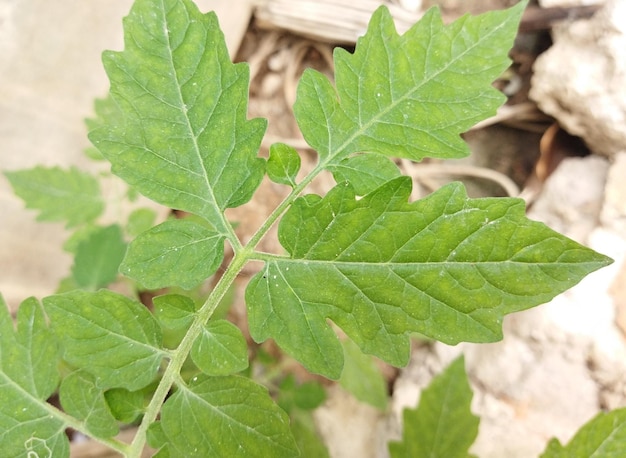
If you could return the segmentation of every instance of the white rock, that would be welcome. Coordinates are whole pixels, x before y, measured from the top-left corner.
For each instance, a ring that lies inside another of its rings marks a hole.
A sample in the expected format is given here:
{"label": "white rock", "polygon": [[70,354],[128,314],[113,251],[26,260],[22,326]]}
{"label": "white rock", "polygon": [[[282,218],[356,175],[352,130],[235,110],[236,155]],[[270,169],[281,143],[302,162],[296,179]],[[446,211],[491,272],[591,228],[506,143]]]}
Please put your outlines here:
{"label": "white rock", "polygon": [[553,229],[584,244],[588,235],[596,226],[603,203],[605,183],[610,163],[604,158],[596,156],[589,156],[584,158],[568,158],[563,160],[547,180],[537,200],[528,212],[529,217],[543,222]]}
{"label": "white rock", "polygon": [[626,180],[623,178],[626,177],[626,150],[616,154],[613,158],[613,163],[609,171],[606,185],[604,205],[601,214],[601,223],[605,228],[614,230],[617,234],[622,234],[626,239]]}
{"label": "white rock", "polygon": [[610,156],[624,149],[626,144],[626,0],[609,1],[593,18],[555,27],[553,35],[554,45],[536,60],[530,96],[543,111],[555,117],[566,130],[583,138],[594,152]]}

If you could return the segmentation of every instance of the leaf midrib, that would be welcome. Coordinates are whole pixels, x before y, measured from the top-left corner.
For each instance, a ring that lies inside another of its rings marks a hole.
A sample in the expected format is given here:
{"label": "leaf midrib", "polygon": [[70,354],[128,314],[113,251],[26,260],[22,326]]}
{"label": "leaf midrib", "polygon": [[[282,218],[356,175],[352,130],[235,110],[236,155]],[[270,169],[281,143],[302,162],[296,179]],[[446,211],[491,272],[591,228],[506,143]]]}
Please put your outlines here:
{"label": "leaf midrib", "polygon": [[[481,35],[479,40],[466,49],[453,60],[449,61],[437,71],[400,97],[394,101],[364,124],[345,140],[337,149],[334,154],[329,154],[325,160],[319,164],[324,168],[329,167],[337,157],[342,157],[343,150],[345,149],[360,136],[364,134],[367,130],[380,120],[388,113],[413,95],[454,64],[470,51],[480,45],[492,35],[510,22],[507,20],[490,30],[489,34]],[[339,102],[338,107],[347,119],[354,120],[347,116]],[[428,47],[429,49],[432,42],[432,38]],[[336,91],[340,92],[339,87]],[[360,92],[361,86],[358,87]]]}
{"label": "leaf midrib", "polygon": [[[204,179],[208,196],[208,200],[200,196],[196,196],[208,202],[210,208],[215,215],[208,215],[211,222],[215,224],[219,220],[219,230],[228,237],[230,235],[229,226],[222,213],[219,206],[210,181],[201,153],[198,138],[192,128],[191,121],[188,115],[188,111],[182,92],[182,86],[178,78],[177,69],[174,61],[173,48],[168,31],[169,29],[167,22],[165,5],[163,0],[161,0],[161,10],[163,13],[163,30],[167,45],[168,60],[176,88],[179,104],[176,108],[183,114],[188,132],[193,144],[193,152],[195,155],[202,173],[195,173]],[[205,27],[205,36],[210,32]],[[212,216],[217,216],[217,221],[213,221]],[[187,29],[189,28],[189,21],[186,25]],[[197,68],[192,75],[195,76]],[[206,48],[203,48],[203,55]]]}

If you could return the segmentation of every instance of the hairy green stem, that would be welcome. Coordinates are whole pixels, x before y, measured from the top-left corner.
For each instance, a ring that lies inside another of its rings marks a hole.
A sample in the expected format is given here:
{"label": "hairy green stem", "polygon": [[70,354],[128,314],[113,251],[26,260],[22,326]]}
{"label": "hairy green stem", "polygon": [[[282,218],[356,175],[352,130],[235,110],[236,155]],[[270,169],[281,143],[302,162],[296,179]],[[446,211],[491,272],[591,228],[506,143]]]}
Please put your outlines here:
{"label": "hairy green stem", "polygon": [[[194,341],[200,334],[203,327],[210,318],[246,263],[251,260],[267,260],[270,254],[254,252],[254,249],[274,224],[292,203],[324,168],[324,164],[320,163],[311,171],[273,211],[244,247],[238,240],[233,245],[235,256],[214,289],[196,315],[194,320],[185,336],[175,351],[149,404],[134,439],[126,456],[130,458],[139,458],[145,445],[147,429],[155,421],[169,391],[178,380],[181,369],[191,350]],[[228,237],[232,244],[231,237]]]}
{"label": "hairy green stem", "polygon": [[209,319],[250,257],[250,250],[244,248],[237,253],[212,292],[197,313],[193,322],[184,337],[175,351],[149,404],[129,450],[126,456],[130,458],[139,458],[146,442],[147,428],[155,421],[163,403],[172,386],[178,381],[181,369],[191,350],[194,341],[200,334],[204,325]]}

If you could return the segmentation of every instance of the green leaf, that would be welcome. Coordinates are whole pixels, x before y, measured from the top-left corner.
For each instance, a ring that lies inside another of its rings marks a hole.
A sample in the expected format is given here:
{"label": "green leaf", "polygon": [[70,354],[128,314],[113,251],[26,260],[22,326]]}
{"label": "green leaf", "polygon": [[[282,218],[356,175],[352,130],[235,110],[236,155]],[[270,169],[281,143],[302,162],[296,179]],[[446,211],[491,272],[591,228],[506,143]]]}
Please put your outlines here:
{"label": "green leaf", "polygon": [[626,409],[622,408],[609,412],[601,412],[582,427],[565,447],[556,439],[552,439],[549,443],[541,458],[605,458],[612,457],[616,458],[626,456]]}
{"label": "green leaf", "polygon": [[166,458],[170,457],[168,444],[168,438],[163,430],[162,425],[160,421],[156,421],[150,425],[147,432],[147,443],[153,448],[158,449],[158,453],[152,457]]}
{"label": "green leaf", "polygon": [[371,356],[363,354],[356,344],[349,340],[342,341],[344,352],[344,365],[340,380],[340,385],[357,399],[373,406],[381,410],[385,409],[387,405],[388,392],[386,382],[379,368],[373,360]]}
{"label": "green leaf", "polygon": [[305,411],[314,409],[320,406],[326,400],[326,393],[323,387],[318,382],[314,381],[306,382],[301,384],[297,384],[294,375],[288,374],[282,381],[279,387],[277,404],[290,415],[297,408]]}
{"label": "green leaf", "polygon": [[407,203],[411,190],[411,179],[403,177],[391,181],[357,201],[351,186],[338,185],[322,199],[311,196],[296,200],[279,225],[279,239],[291,257],[270,259],[248,285],[246,296],[251,335],[258,343],[272,337],[286,351],[311,370],[338,379],[343,365],[343,349],[326,320],[331,319],[364,351],[397,366],[406,365],[409,355],[409,332],[416,332],[449,344],[462,341],[491,342],[502,338],[502,315],[532,307],[545,302],[574,285],[589,273],[609,264],[611,260],[525,217],[523,200],[514,198],[469,199],[462,185],[455,182],[414,203]]}
{"label": "green leaf", "polygon": [[154,210],[147,208],[138,208],[129,215],[126,227],[126,231],[131,237],[135,237],[151,228],[154,224],[157,215]]}
{"label": "green leaf", "polygon": [[64,170],[58,167],[47,168],[42,166],[38,166],[33,169],[9,172],[4,172],[12,186],[15,194],[24,200],[27,208],[39,210],[38,221],[65,221],[68,228],[92,221],[102,213],[104,206],[100,193],[99,184],[94,177],[73,167],[68,170]]}
{"label": "green leaf", "polygon": [[63,249],[67,252],[71,253],[76,254],[79,244],[86,240],[94,233],[100,231],[103,227],[93,224],[86,224],[74,230],[69,236],[63,244]]}
{"label": "green leaf", "polygon": [[124,22],[124,52],[104,52],[103,60],[111,85],[112,108],[108,102],[97,114],[100,118],[89,135],[91,141],[111,163],[113,172],[125,180],[146,196],[164,205],[197,214],[213,224],[220,233],[230,233],[230,227],[222,213],[224,209],[240,205],[248,201],[260,183],[265,171],[265,161],[256,156],[266,128],[266,120],[246,120],[249,72],[246,64],[232,64],[214,13],[202,14],[190,0],[136,0]]}
{"label": "green leaf", "polygon": [[136,280],[148,289],[157,289],[170,286],[179,286],[186,289],[191,289],[206,279],[217,270],[223,259],[224,251],[224,236],[207,226],[183,219],[174,219],[163,222],[140,235],[130,243],[125,257],[120,267],[120,271],[125,275]]}
{"label": "green leaf", "polygon": [[195,306],[192,300],[186,296],[175,294],[168,294],[166,295],[158,296],[153,299],[154,311],[156,317],[163,327],[171,329],[185,329],[189,327],[194,320]]}
{"label": "green leaf", "polygon": [[65,377],[59,388],[59,397],[62,405],[65,412],[84,422],[88,430],[93,434],[99,437],[112,437],[118,433],[119,429],[105,398],[103,391],[97,387],[93,376],[82,370],[78,370]]}
{"label": "green leaf", "polygon": [[204,326],[201,333],[194,342],[190,354],[193,361],[203,372],[209,375],[228,375],[245,370],[248,366],[248,352],[246,340],[237,326],[225,320],[211,320]]}
{"label": "green leaf", "polygon": [[104,392],[106,401],[114,417],[118,420],[124,423],[131,423],[135,421],[139,415],[143,414],[144,408],[144,393],[141,391],[131,391],[121,388],[115,388]]}
{"label": "green leaf", "polygon": [[269,457],[293,457],[299,455],[289,428],[289,418],[270,398],[266,389],[246,378],[237,376],[219,377],[196,376],[188,387],[181,387],[164,404],[161,413],[161,426],[169,441],[169,448],[173,456],[198,457],[216,456],[221,457],[241,456],[262,458]]}
{"label": "green leaf", "polygon": [[366,34],[358,39],[354,55],[338,47],[334,52],[336,90],[325,76],[309,68],[305,71],[299,84],[294,112],[301,130],[308,144],[318,151],[326,163],[336,164],[347,155],[357,152],[372,152],[418,160],[424,157],[452,158],[468,155],[468,148],[459,135],[481,120],[493,114],[506,98],[492,86],[492,82],[511,64],[507,54],[513,43],[525,1],[508,10],[489,12],[479,16],[464,16],[445,27],[438,9],[430,9],[417,24],[401,36],[397,34],[389,11],[384,7],[379,8],[372,17]]}
{"label": "green leaf", "polygon": [[117,224],[106,227],[98,228],[88,234],[86,238],[78,243],[72,271],[72,277],[79,288],[94,290],[108,285],[116,279],[119,267],[126,251],[126,244],[123,239],[121,228]]}
{"label": "green leaf", "polygon": [[38,301],[32,298],[26,300],[21,304],[17,313],[17,331],[13,326],[13,322],[2,296],[0,296],[0,401],[0,442],[3,456],[30,456],[29,452],[40,453],[36,456],[54,456],[65,457],[69,456],[69,443],[64,431],[66,426],[63,421],[54,416],[52,408],[44,402],[55,390],[59,381],[59,375],[57,371],[58,355],[56,340],[47,327],[43,311]]}
{"label": "green leaf", "polygon": [[403,437],[402,442],[393,442],[389,444],[391,458],[419,458],[423,457],[434,458],[468,458],[469,450],[478,434],[479,418],[471,413],[471,400],[473,395],[464,368],[464,360],[462,356],[454,361],[443,373],[433,379],[430,384],[421,394],[419,404],[416,409],[405,409],[403,415]]}
{"label": "green leaf", "polygon": [[104,389],[119,387],[134,391],[147,385],[155,378],[163,356],[161,349],[161,331],[152,314],[141,304],[119,294],[106,290],[95,292],[76,291],[47,297],[43,299],[44,307],[51,321],[51,325],[64,350],[64,359],[71,364],[88,372],[95,377],[97,388]]}
{"label": "green leaf", "polygon": [[316,429],[311,412],[298,411],[291,417],[291,429],[302,457],[305,458],[326,458],[330,457],[328,450],[326,446],[320,437]]}
{"label": "green leaf", "polygon": [[333,174],[337,183],[348,182],[352,185],[357,195],[364,195],[372,191],[386,182],[401,175],[400,171],[396,165],[387,157],[377,154],[361,154],[349,157],[342,160],[336,165],[328,168]]}
{"label": "green leaf", "polygon": [[267,172],[269,177],[273,182],[290,186],[295,187],[295,179],[301,165],[301,160],[297,151],[292,147],[283,143],[275,143],[270,146],[269,157],[267,164]]}

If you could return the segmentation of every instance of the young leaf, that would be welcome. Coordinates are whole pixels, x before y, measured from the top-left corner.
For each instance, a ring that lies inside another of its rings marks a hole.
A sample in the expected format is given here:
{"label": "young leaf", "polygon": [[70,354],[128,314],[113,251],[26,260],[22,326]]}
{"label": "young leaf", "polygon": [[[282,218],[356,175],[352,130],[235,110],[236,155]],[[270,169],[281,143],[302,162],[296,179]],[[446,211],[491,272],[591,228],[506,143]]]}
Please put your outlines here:
{"label": "young leaf", "polygon": [[166,294],[168,295],[158,296],[153,299],[154,311],[156,317],[163,327],[171,329],[183,329],[189,327],[193,321],[195,309],[194,303],[189,297],[176,294]]}
{"label": "young leaf", "polygon": [[297,409],[304,411],[310,411],[320,406],[326,400],[326,393],[323,387],[317,381],[311,381],[297,384],[294,376],[289,374],[281,381],[278,392],[277,404],[290,415]]}
{"label": "young leaf", "polygon": [[161,414],[161,427],[169,442],[169,450],[173,456],[198,457],[216,456],[283,457],[293,457],[299,454],[289,429],[289,421],[287,415],[273,402],[264,388],[250,380],[239,376],[217,377],[196,376],[188,387],[182,387],[169,398],[163,406]]}
{"label": "young leaf", "polygon": [[307,411],[296,411],[291,418],[291,429],[299,449],[303,458],[329,458],[330,455],[326,446],[320,437],[316,429],[314,421],[311,412]]}
{"label": "young leaf", "polygon": [[68,227],[74,227],[81,224],[92,221],[100,215],[105,207],[101,197],[98,181],[92,176],[73,168],[66,170],[56,167],[49,168],[38,166],[33,169],[9,172],[4,172],[12,186],[15,194],[24,200],[27,208],[39,210],[38,221],[65,221]]}
{"label": "young leaf", "polygon": [[99,437],[112,437],[118,433],[119,429],[106,401],[103,391],[97,387],[94,378],[89,373],[79,370],[70,374],[63,379],[59,389],[59,397],[62,405],[65,412],[80,420],[84,421],[86,426],[91,433]]}
{"label": "young leaf", "polygon": [[459,135],[477,122],[493,114],[504,101],[504,96],[492,87],[492,83],[510,64],[507,54],[513,43],[525,1],[508,10],[491,12],[478,16],[465,16],[445,27],[437,8],[430,9],[421,20],[402,36],[397,35],[389,10],[381,6],[372,16],[366,34],[358,40],[354,54],[339,48],[334,51],[336,91],[325,76],[307,68],[298,86],[297,98],[294,110],[300,128],[307,142],[319,152],[325,162],[335,164],[348,155],[357,152],[375,152],[394,157],[404,157],[415,160],[425,157],[448,158],[466,156],[468,148]]}
{"label": "young leaf", "polygon": [[21,304],[17,314],[17,330],[14,330],[13,323],[6,304],[0,295],[0,442],[4,456],[30,456],[28,452],[41,452],[40,456],[69,456],[69,443],[66,435],[64,422],[54,416],[45,401],[55,390],[59,381],[59,375],[57,371],[58,351],[54,336],[47,327],[41,306],[34,298],[28,299]]}
{"label": "young leaf", "polygon": [[296,185],[295,180],[301,165],[301,160],[297,151],[292,147],[283,143],[276,143],[271,145],[267,165],[267,172],[270,179],[276,183],[283,184],[293,187]]}
{"label": "young leaf", "polygon": [[373,360],[371,356],[363,354],[356,344],[349,340],[344,340],[342,343],[345,357],[343,371],[339,381],[341,386],[359,400],[369,404],[381,410],[386,409],[388,395],[386,383],[380,370]]}
{"label": "young leaf", "polygon": [[135,237],[151,228],[154,224],[157,215],[154,210],[147,208],[138,208],[129,215],[125,229],[129,236]]}
{"label": "young leaf", "polygon": [[266,120],[246,120],[249,72],[246,64],[232,64],[214,13],[203,15],[190,0],[166,0],[156,3],[151,0],[136,0],[124,22],[125,50],[121,52],[105,52],[102,58],[111,83],[111,97],[115,107],[106,104],[88,137],[111,163],[113,171],[146,196],[164,205],[197,214],[213,224],[220,233],[230,233],[231,229],[222,213],[225,208],[237,206],[247,202],[260,183],[265,170],[265,161],[256,156],[266,125]]}
{"label": "young leaf", "polygon": [[141,390],[137,391],[131,391],[121,388],[115,388],[108,390],[104,393],[106,401],[114,417],[118,420],[124,423],[131,423],[136,420],[139,415],[144,411],[144,394]]}
{"label": "young leaf", "polygon": [[129,244],[128,250],[120,267],[120,272],[137,281],[148,289],[156,289],[172,286],[179,286],[186,289],[191,289],[206,279],[217,270],[223,259],[224,247],[224,236],[205,225],[182,219],[174,219],[163,222],[140,235]]}
{"label": "young leaf", "polygon": [[212,320],[204,326],[202,332],[194,342],[190,354],[193,361],[206,375],[228,375],[245,370],[248,366],[248,353],[247,344],[240,330],[233,324],[225,320]]}
{"label": "young leaf", "polygon": [[343,357],[341,345],[325,319],[330,318],[364,351],[397,366],[406,365],[409,355],[409,332],[417,332],[449,344],[462,341],[489,342],[501,339],[502,315],[529,308],[548,301],[581,280],[585,275],[610,263],[610,259],[524,217],[524,201],[514,198],[469,199],[462,184],[453,183],[414,203],[407,203],[411,190],[411,179],[403,177],[390,181],[358,201],[350,185],[338,185],[322,199],[310,196],[296,200],[279,225],[279,239],[291,256],[267,261],[264,268],[251,280],[246,292],[251,335],[258,343],[272,336],[280,346],[312,371],[337,379],[341,372]]}
{"label": "young leaf", "polygon": [[608,457],[621,457],[626,456],[626,409],[622,408],[609,412],[601,412],[580,429],[565,447],[556,439],[552,439],[549,443],[541,458],[548,458],[595,457],[599,458]]}
{"label": "young leaf", "polygon": [[100,227],[89,233],[87,237],[78,243],[72,272],[72,276],[77,287],[89,290],[95,290],[108,285],[116,279],[119,267],[126,251],[126,244],[123,239],[121,228],[117,224],[106,227]]}
{"label": "young leaf", "polygon": [[338,164],[329,168],[333,175],[337,183],[349,182],[353,187],[356,194],[362,196],[372,191],[386,182],[398,177],[402,174],[396,165],[388,158],[379,154],[359,154],[341,160]]}
{"label": "young leaf", "polygon": [[459,357],[442,373],[433,379],[428,387],[422,392],[419,403],[416,409],[405,409],[403,415],[403,438],[401,442],[393,442],[389,444],[391,458],[419,458],[423,457],[460,458],[467,458],[469,449],[478,435],[479,418],[471,413],[471,400],[473,395],[464,368],[464,357]]}
{"label": "young leaf", "polygon": [[161,349],[161,330],[151,313],[141,304],[119,294],[106,290],[95,292],[75,291],[43,298],[44,307],[51,321],[52,328],[63,347],[65,360],[76,367],[83,369],[95,377],[97,387],[101,389],[120,387],[132,391],[142,388],[152,381],[156,375],[163,356]]}

